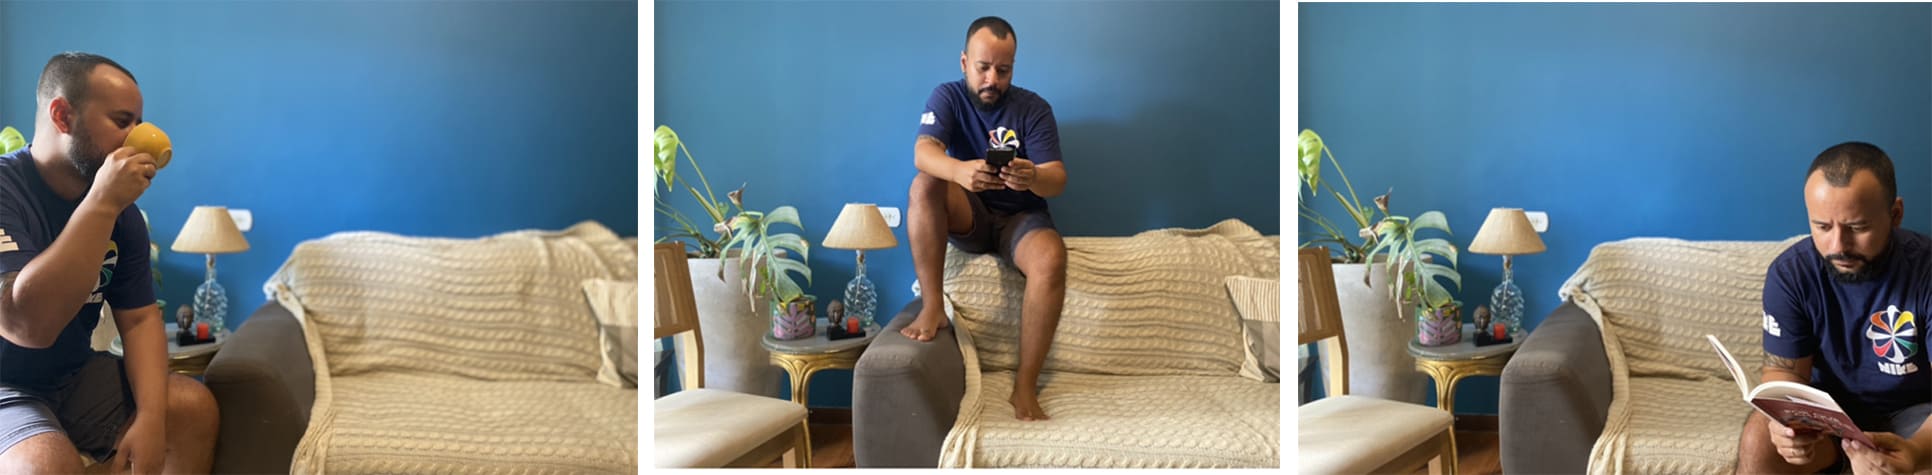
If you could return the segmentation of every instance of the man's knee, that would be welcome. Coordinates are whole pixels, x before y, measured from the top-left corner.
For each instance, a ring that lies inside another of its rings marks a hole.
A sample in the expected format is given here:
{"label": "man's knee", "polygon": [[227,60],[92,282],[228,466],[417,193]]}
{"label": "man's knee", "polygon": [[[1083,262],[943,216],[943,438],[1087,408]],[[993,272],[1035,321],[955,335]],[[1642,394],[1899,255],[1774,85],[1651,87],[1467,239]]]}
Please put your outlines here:
{"label": "man's knee", "polygon": [[1028,279],[1057,279],[1063,281],[1066,273],[1066,249],[1063,241],[1057,232],[1050,229],[1043,229],[1025,235],[1015,263],[1019,265],[1021,271]]}
{"label": "man's knee", "polygon": [[219,413],[217,403],[212,394],[202,382],[177,374],[170,374],[169,383],[169,399],[170,429],[177,427],[177,420],[182,430],[212,430],[218,426]]}
{"label": "man's knee", "polygon": [[84,469],[80,455],[64,433],[52,431],[31,436],[0,453],[0,474],[79,473]]}
{"label": "man's knee", "polygon": [[949,182],[921,171],[916,173],[909,191],[913,202],[918,202],[923,198],[943,198],[946,187]]}

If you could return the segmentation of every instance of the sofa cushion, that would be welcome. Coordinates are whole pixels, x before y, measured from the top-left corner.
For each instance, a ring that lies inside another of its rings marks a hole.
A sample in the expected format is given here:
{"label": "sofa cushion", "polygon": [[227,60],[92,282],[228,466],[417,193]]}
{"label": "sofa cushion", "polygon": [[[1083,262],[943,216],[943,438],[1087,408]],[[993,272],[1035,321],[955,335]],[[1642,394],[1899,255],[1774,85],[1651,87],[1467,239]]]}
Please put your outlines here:
{"label": "sofa cushion", "polygon": [[1280,376],[1280,326],[1279,311],[1281,298],[1279,279],[1265,279],[1243,276],[1231,276],[1226,279],[1226,286],[1241,318],[1242,332],[1245,344],[1245,358],[1239,374],[1250,379],[1265,382],[1279,382]]}
{"label": "sofa cushion", "polygon": [[637,391],[619,389],[594,382],[489,382],[450,376],[390,372],[333,378],[336,401],[311,419],[311,431],[322,443],[299,445],[292,471],[299,473],[637,473]]}
{"label": "sofa cushion", "polygon": [[1044,421],[1019,421],[1008,399],[1015,373],[1003,371],[980,374],[978,393],[969,395],[970,404],[961,408],[960,422],[946,439],[940,466],[989,468],[1006,467],[1163,468],[1280,467],[1280,385],[1262,383],[1230,374],[1215,376],[1127,376],[1056,373],[1044,376],[1039,401],[1051,419]]}
{"label": "sofa cushion", "polygon": [[638,264],[634,249],[611,231],[593,222],[584,222],[563,231],[519,231],[475,239],[422,238],[375,232],[347,232],[301,243],[265,285],[268,294],[298,317],[310,339],[310,352],[327,375],[344,376],[391,370],[454,375],[487,380],[593,380],[600,365],[598,329],[582,294],[581,281],[594,278],[636,280]]}
{"label": "sofa cushion", "polygon": [[637,280],[625,281],[605,279],[590,279],[583,282],[584,293],[599,327],[601,364],[597,376],[599,382],[623,388],[636,388],[638,383],[638,299]]}
{"label": "sofa cushion", "polygon": [[[1244,360],[1244,346],[1236,311],[1224,287],[1224,278],[1237,275],[1279,278],[1279,237],[1264,236],[1238,220],[1227,220],[1206,229],[1165,229],[1144,232],[1131,237],[1066,237],[1067,253],[1066,296],[1051,350],[1043,371],[1130,375],[1235,375]],[[954,325],[972,334],[983,371],[1015,370],[1026,278],[1016,269],[991,254],[971,254],[948,249],[943,290],[955,307]]]}

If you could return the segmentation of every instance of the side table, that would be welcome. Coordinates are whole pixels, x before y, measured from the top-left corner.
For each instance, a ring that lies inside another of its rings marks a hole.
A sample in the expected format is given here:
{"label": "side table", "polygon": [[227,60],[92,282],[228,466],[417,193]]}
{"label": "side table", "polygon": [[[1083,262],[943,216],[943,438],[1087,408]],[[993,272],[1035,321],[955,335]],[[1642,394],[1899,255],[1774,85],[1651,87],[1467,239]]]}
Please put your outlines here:
{"label": "side table", "polygon": [[[1465,377],[1483,375],[1500,376],[1508,360],[1527,337],[1527,331],[1514,334],[1510,343],[1479,347],[1475,345],[1474,324],[1464,323],[1461,341],[1453,345],[1435,346],[1423,346],[1411,338],[1408,347],[1409,353],[1416,358],[1416,369],[1427,374],[1434,380],[1438,398],[1438,407],[1454,416],[1454,393],[1456,384]],[[1452,453],[1457,449],[1452,429],[1450,442]]]}
{"label": "side table", "polygon": [[[199,344],[182,347],[175,341],[174,336],[177,326],[170,322],[164,328],[163,338],[167,339],[170,371],[187,376],[198,378],[204,374],[207,366],[225,342],[227,334],[223,333],[217,334],[214,342]],[[124,356],[122,338],[116,336],[110,344],[108,352],[116,356]]]}
{"label": "side table", "polygon": [[[817,326],[815,336],[794,340],[778,340],[767,331],[762,339],[762,346],[771,352],[771,362],[785,370],[791,382],[792,400],[802,406],[807,405],[810,378],[818,371],[829,369],[852,369],[865,349],[881,329],[867,328],[868,334],[862,337],[834,340],[828,338],[829,323],[821,321]],[[809,452],[810,434],[808,422],[806,436]]]}

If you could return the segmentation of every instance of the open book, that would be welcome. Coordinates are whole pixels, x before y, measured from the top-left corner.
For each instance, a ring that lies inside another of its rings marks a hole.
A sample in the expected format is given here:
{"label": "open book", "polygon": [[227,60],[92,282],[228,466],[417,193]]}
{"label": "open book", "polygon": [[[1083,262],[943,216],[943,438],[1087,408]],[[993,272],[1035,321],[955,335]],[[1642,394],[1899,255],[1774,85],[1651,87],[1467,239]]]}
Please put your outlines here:
{"label": "open book", "polygon": [[1858,428],[1852,420],[1826,392],[1807,385],[1785,381],[1770,381],[1751,388],[1743,370],[1735,359],[1715,336],[1706,334],[1707,339],[1717,352],[1739,388],[1744,400],[1764,415],[1789,427],[1818,430],[1835,435],[1843,439],[1857,441],[1869,447],[1877,447],[1870,438]]}

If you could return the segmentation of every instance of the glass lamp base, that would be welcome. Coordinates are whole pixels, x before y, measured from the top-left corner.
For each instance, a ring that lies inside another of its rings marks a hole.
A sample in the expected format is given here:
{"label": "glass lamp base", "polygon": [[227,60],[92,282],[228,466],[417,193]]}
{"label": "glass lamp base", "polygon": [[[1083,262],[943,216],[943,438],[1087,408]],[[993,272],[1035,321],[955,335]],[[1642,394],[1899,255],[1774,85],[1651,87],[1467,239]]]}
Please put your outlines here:
{"label": "glass lamp base", "polygon": [[212,333],[220,334],[225,333],[225,316],[228,305],[228,300],[224,288],[212,279],[208,279],[195,292],[193,305],[195,321],[208,323]]}
{"label": "glass lamp base", "polygon": [[1524,310],[1524,298],[1521,290],[1513,284],[1513,280],[1507,278],[1492,292],[1491,308],[1495,322],[1505,324],[1508,332],[1512,335],[1518,334],[1522,331],[1521,323]]}

